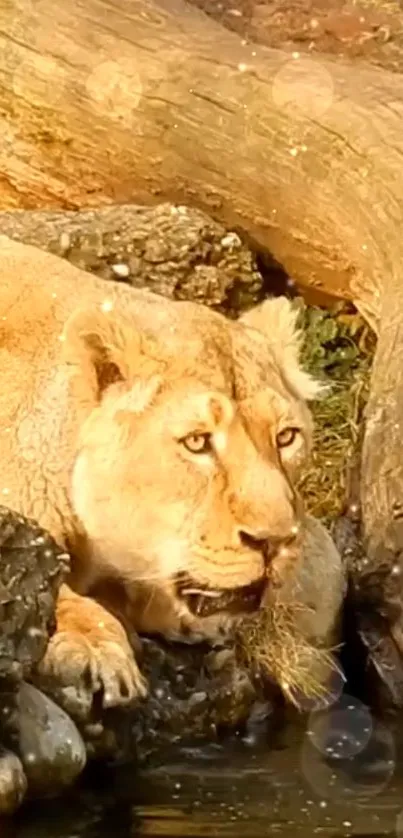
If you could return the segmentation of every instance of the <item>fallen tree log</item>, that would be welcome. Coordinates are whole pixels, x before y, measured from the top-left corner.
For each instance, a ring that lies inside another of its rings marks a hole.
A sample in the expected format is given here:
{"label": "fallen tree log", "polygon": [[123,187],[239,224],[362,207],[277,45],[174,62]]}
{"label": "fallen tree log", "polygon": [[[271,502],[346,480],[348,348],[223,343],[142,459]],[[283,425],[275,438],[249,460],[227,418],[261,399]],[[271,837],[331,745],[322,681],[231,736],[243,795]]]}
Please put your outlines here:
{"label": "fallen tree log", "polygon": [[368,655],[369,662],[384,684],[377,697],[381,705],[403,710],[403,429],[403,284],[397,270],[385,278],[382,296],[368,300],[370,318],[377,326],[378,339],[372,370],[369,399],[366,407],[362,438],[362,454],[352,502],[354,516],[361,512],[360,543],[358,551],[353,549],[350,560],[351,598],[357,629]]}
{"label": "fallen tree log", "polygon": [[0,125],[2,134],[0,200],[1,208],[74,208],[112,202],[171,200],[200,207],[227,225],[243,232],[259,247],[270,251],[296,281],[362,301],[362,295],[379,293],[385,279],[400,262],[402,250],[400,215],[403,93],[400,78],[390,73],[328,60],[295,59],[281,52],[247,44],[180,0],[76,0],[57,7],[50,1],[11,0],[0,9]]}

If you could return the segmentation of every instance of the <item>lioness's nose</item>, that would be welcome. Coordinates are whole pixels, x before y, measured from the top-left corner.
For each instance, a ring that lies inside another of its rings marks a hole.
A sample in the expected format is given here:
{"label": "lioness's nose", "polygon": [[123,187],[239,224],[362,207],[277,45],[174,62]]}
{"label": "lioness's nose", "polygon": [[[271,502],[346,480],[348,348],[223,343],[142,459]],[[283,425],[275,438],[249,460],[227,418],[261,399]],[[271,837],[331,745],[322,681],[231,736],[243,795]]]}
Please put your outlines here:
{"label": "lioness's nose", "polygon": [[243,527],[240,531],[240,537],[242,542],[251,547],[255,547],[257,549],[262,549],[262,544],[270,540],[270,533],[268,529],[251,529]]}
{"label": "lioness's nose", "polygon": [[275,556],[277,552],[282,546],[289,545],[296,540],[297,528],[293,527],[291,531],[283,537],[273,536],[268,529],[249,529],[243,528],[240,532],[241,542],[250,548],[258,550],[262,553],[265,562],[269,562]]}

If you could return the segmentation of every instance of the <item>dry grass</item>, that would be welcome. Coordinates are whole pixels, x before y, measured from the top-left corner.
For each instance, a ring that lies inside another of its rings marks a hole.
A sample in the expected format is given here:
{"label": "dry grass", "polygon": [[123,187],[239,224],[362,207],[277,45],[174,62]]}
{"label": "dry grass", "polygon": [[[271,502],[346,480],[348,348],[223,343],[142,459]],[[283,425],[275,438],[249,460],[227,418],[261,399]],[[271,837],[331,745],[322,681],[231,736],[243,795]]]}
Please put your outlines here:
{"label": "dry grass", "polygon": [[310,643],[303,636],[298,628],[298,622],[302,607],[296,603],[285,603],[274,600],[269,607],[261,609],[258,617],[242,623],[239,639],[240,650],[249,667],[263,678],[272,678],[280,687],[291,702],[298,708],[307,699],[319,701],[326,699],[331,681],[338,667],[333,653],[336,649],[324,649]]}
{"label": "dry grass", "polygon": [[312,460],[301,481],[300,488],[310,513],[329,524],[341,513],[346,499],[346,468],[356,447],[361,417],[368,395],[371,364],[375,341],[362,319],[357,315],[346,315],[342,307],[330,313],[306,307],[302,317],[306,332],[304,353],[306,366],[315,375],[330,384],[330,392],[312,407],[315,425],[314,438],[314,448]]}
{"label": "dry grass", "polygon": [[334,383],[333,390],[324,401],[316,404],[313,409],[315,423],[314,446],[312,462],[300,483],[300,489],[306,501],[308,510],[315,516],[329,523],[341,513],[346,497],[346,467],[356,448],[359,429],[359,420],[363,402],[366,398],[370,370],[364,369],[350,380]]}
{"label": "dry grass", "polygon": [[372,9],[376,11],[384,12],[396,14],[397,13],[401,13],[401,7],[398,0],[353,0],[353,5],[357,5],[361,8],[368,8]]}

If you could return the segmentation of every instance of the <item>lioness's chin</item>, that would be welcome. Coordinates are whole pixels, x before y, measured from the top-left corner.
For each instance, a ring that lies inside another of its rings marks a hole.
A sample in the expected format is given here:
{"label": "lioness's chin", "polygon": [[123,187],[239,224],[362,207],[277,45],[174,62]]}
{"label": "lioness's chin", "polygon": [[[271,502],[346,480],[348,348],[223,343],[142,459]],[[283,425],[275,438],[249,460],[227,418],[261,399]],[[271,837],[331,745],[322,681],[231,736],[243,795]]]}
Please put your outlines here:
{"label": "lioness's chin", "polygon": [[198,585],[197,582],[187,577],[178,580],[176,584],[176,594],[186,605],[191,613],[201,618],[222,613],[229,616],[234,616],[252,612],[259,608],[267,583],[266,577],[262,577],[248,585],[227,589],[212,588]]}

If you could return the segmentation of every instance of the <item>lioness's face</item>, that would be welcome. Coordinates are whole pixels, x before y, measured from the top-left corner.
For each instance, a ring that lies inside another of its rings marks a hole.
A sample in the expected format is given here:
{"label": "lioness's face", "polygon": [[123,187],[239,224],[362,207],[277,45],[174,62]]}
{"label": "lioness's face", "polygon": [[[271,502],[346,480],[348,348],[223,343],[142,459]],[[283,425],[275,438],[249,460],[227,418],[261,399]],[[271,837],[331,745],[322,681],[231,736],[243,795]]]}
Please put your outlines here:
{"label": "lioness's face", "polygon": [[[307,453],[310,442],[310,418],[303,400],[288,386],[280,368],[258,338],[259,359],[254,361],[256,346],[246,327],[227,325],[232,330],[224,366],[219,350],[204,336],[199,345],[200,373],[196,356],[191,375],[188,352],[184,344],[184,357],[164,357],[163,345],[150,364],[138,363],[134,378],[116,374],[83,424],[73,476],[73,503],[86,532],[99,565],[110,568],[126,580],[160,583],[175,580],[183,595],[199,591],[210,593],[262,583],[270,575],[273,563],[285,560],[298,534],[299,506],[293,487],[293,475]],[[232,353],[232,371],[228,372],[228,350],[230,344]]]}

